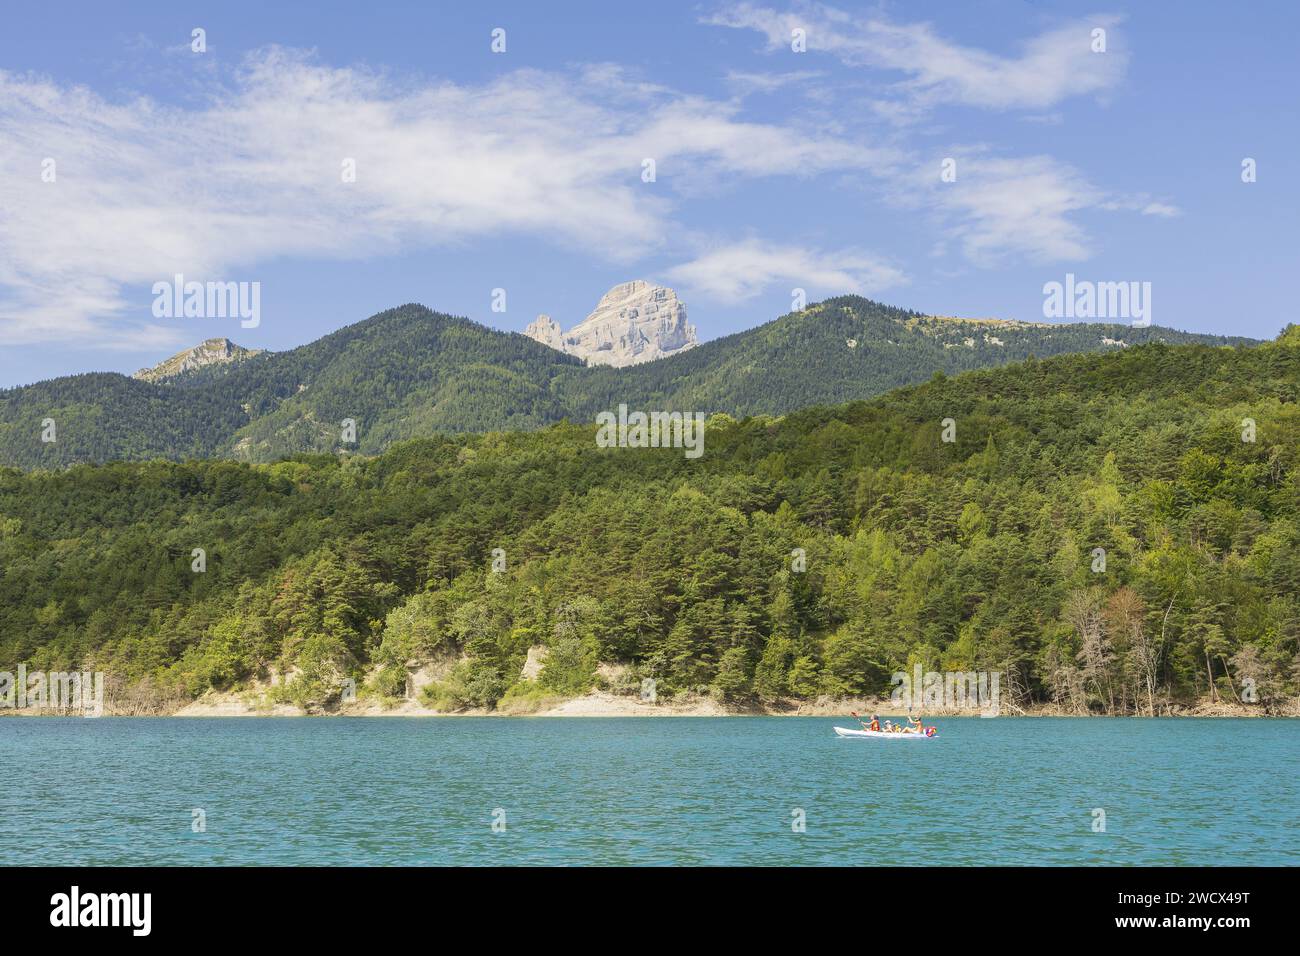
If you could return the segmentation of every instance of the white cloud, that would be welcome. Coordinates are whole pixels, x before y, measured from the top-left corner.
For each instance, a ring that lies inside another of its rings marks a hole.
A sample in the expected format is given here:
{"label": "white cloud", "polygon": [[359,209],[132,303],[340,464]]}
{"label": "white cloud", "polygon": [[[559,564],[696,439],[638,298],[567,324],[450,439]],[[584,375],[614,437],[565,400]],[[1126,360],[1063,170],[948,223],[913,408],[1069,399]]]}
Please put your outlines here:
{"label": "white cloud", "polygon": [[1095,243],[1076,215],[1089,210],[1169,217],[1182,215],[1179,207],[1153,199],[1149,194],[1118,194],[1101,189],[1071,165],[1050,156],[996,157],[987,146],[950,147],[957,174],[955,182],[942,182],[937,158],[891,180],[890,199],[899,207],[916,209],[930,216],[942,232],[935,243],[935,254],[943,255],[955,245],[967,260],[981,267],[994,267],[1009,258],[1023,259],[1035,263],[1085,260],[1093,255]]}
{"label": "white cloud", "polygon": [[1181,215],[1181,210],[1177,207],[1170,204],[1158,202],[1150,202],[1143,207],[1141,211],[1142,215],[1151,215],[1168,218],[1172,218]]}
{"label": "white cloud", "polygon": [[958,158],[958,181],[931,186],[933,197],[950,222],[948,234],[960,244],[967,259],[986,266],[1009,254],[1033,261],[1080,260],[1092,255],[1092,246],[1084,227],[1070,218],[1070,214],[1099,204],[1102,194],[1076,170],[1049,156],[1030,156],[1011,159],[983,156]]}
{"label": "white cloud", "polygon": [[[940,185],[934,165],[918,172],[903,130],[883,138],[853,109],[803,110],[770,123],[748,120],[741,97],[719,101],[643,81],[614,64],[592,64],[565,74],[522,69],[482,84],[422,81],[318,64],[301,53],[272,48],[251,56],[235,73],[201,70],[183,108],[144,98],[108,100],[87,89],[0,72],[0,344],[83,339],[99,347],[156,348],[194,333],[151,320],[149,285],[181,272],[190,280],[258,281],[260,264],[282,257],[342,259],[521,236],[538,237],[611,262],[631,264],[653,254],[671,261],[693,248],[681,214],[684,201],[748,179],[865,173],[888,199],[927,212],[967,259],[985,265],[1005,256],[1066,260],[1089,256],[1092,244],[1074,214],[1092,207],[1169,217],[1178,210],[1149,196],[1109,198],[1071,167],[1044,156],[992,159],[967,146],[958,183]],[[942,98],[981,105],[1044,108],[1067,96],[1109,88],[1123,59],[1100,67],[1076,52],[1077,24],[1032,39],[1018,58],[999,57],[944,42],[926,25],[901,26],[810,6],[795,17],[809,29],[810,46],[858,62],[899,70],[906,78],[872,115],[906,117]],[[863,250],[826,251],[749,239],[709,248],[671,271],[672,279],[719,300],[740,301],[779,281],[826,293],[869,292],[906,281],[902,270]],[[763,30],[773,44],[788,42],[789,15],[739,4],[714,20]],[[730,88],[739,93],[794,87],[809,95],[812,73],[729,74]],[[655,159],[658,181],[651,187],[639,181],[643,158]],[[340,182],[343,158],[356,160],[357,182]],[[57,161],[57,183],[40,181],[45,157]]]}
{"label": "white cloud", "polygon": [[1139,213],[1144,216],[1155,216],[1163,218],[1174,218],[1182,215],[1182,210],[1173,204],[1154,200],[1146,193],[1128,195],[1120,195],[1109,199],[1099,204],[1099,208],[1109,211],[1113,211]]}
{"label": "white cloud", "polygon": [[792,30],[804,29],[808,52],[821,51],[835,56],[847,64],[898,72],[906,77],[896,91],[914,104],[927,105],[944,102],[999,109],[1022,108],[1043,109],[1070,97],[1108,91],[1120,83],[1126,67],[1126,55],[1116,49],[1108,35],[1108,53],[1093,53],[1091,46],[1093,28],[1112,29],[1122,18],[1103,14],[1063,25],[1025,41],[1018,56],[1003,56],[943,39],[928,23],[899,24],[879,16],[851,14],[820,4],[804,4],[787,13],[744,2],[727,5],[704,22],[763,33],[769,49],[790,49]]}
{"label": "white cloud", "polygon": [[784,283],[822,294],[870,293],[907,282],[903,272],[871,253],[852,249],[824,252],[795,245],[769,243],[756,238],[709,248],[692,260],[672,268],[666,273],[669,280],[717,301],[734,303],[755,297],[776,283]]}
{"label": "white cloud", "polygon": [[759,72],[730,70],[726,76],[727,83],[739,95],[744,96],[757,93],[764,94],[772,93],[790,86],[803,84],[822,75],[815,71]]}
{"label": "white cloud", "polygon": [[[1123,18],[1101,14],[1066,22],[1029,38],[1010,56],[946,40],[930,23],[899,23],[878,12],[851,13],[823,4],[803,3],[785,11],[748,2],[725,4],[704,22],[761,33],[770,52],[790,51],[792,30],[803,29],[810,56],[819,51],[853,67],[873,71],[862,81],[875,83],[869,114],[897,128],[907,127],[942,104],[1000,110],[1024,109],[1026,122],[1058,124],[1064,120],[1056,106],[1073,97],[1106,94],[1122,81],[1128,61],[1116,28]],[[913,160],[908,164],[879,163],[876,168],[884,191],[894,203],[925,212],[942,232],[935,244],[941,253],[954,248],[976,265],[991,266],[1010,257],[1038,262],[1086,259],[1094,247],[1077,214],[1088,209],[1117,209],[1147,215],[1177,215],[1172,205],[1109,195],[1071,166],[1047,156],[996,157],[983,145],[952,146],[947,152],[958,157],[961,173],[956,183],[940,183],[937,159]],[[1093,29],[1106,29],[1106,53],[1092,52]],[[881,73],[897,75],[897,82],[882,87],[877,81]]]}
{"label": "white cloud", "polygon": [[[616,67],[596,66],[572,76],[521,70],[481,86],[403,82],[364,71],[321,66],[296,53],[272,48],[249,59],[227,85],[214,81],[202,108],[184,109],[144,99],[113,103],[88,90],[0,72],[0,259],[0,342],[17,343],[84,337],[104,346],[166,339],[170,330],[151,322],[148,286],[179,272],[194,280],[258,280],[257,265],[276,257],[358,258],[417,245],[452,244],[516,234],[538,236],[615,261],[632,261],[653,251],[674,233],[672,171],[722,177],[802,176],[867,166],[877,160],[862,144],[820,135],[815,131],[741,121],[738,107],[630,81]],[[649,189],[639,179],[643,157],[655,157],[661,188]],[[356,183],[340,182],[343,158],[356,159]],[[43,158],[56,160],[57,182],[40,181]]]}

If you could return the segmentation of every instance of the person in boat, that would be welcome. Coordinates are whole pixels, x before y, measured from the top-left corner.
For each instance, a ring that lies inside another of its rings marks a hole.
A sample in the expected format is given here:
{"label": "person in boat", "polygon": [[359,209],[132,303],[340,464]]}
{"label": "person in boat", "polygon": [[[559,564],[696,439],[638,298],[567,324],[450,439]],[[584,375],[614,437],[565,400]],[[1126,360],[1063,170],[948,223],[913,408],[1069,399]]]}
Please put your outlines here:
{"label": "person in boat", "polygon": [[876,732],[880,732],[880,723],[877,715],[873,714],[870,721],[869,730]]}
{"label": "person in boat", "polygon": [[912,717],[910,716],[907,718],[910,725],[913,725],[911,731],[919,734],[923,734],[925,729],[919,717]]}
{"label": "person in boat", "polygon": [[894,728],[891,720],[886,719],[884,723],[884,732],[892,732]]}

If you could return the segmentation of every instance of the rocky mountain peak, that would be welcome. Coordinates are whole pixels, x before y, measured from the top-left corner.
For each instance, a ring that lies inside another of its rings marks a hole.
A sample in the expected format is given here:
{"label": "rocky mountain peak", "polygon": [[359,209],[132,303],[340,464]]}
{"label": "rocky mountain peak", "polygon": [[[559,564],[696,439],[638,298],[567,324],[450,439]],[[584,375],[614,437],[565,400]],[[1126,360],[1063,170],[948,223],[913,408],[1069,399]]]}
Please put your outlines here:
{"label": "rocky mountain peak", "polygon": [[242,361],[264,351],[259,349],[248,349],[238,345],[223,337],[207,339],[200,344],[176,354],[155,366],[137,371],[132,378],[155,383],[172,378],[184,372],[210,365],[232,363]]}
{"label": "rocky mountain peak", "polygon": [[691,348],[698,344],[695,327],[688,323],[685,304],[679,300],[674,290],[638,279],[614,286],[603,295],[592,312],[566,333],[561,333],[559,324],[548,316],[542,315],[526,329],[524,334],[553,348],[583,358],[590,365],[602,364],[623,367],[662,358]]}
{"label": "rocky mountain peak", "polygon": [[563,337],[561,326],[548,315],[541,313],[534,322],[529,324],[524,332],[525,335],[543,344],[560,351],[565,351],[562,343]]}

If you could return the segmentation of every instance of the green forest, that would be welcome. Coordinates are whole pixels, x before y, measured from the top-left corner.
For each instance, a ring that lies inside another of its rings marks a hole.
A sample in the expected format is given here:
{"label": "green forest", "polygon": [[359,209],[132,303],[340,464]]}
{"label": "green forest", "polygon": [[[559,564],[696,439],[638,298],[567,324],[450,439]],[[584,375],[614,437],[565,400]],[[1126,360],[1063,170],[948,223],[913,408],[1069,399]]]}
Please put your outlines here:
{"label": "green forest", "polygon": [[[330,708],[349,678],[376,699],[401,697],[410,668],[438,659],[452,664],[423,694],[438,709],[491,708],[545,694],[575,695],[606,682],[600,665],[617,663],[624,693],[651,676],[660,695],[699,694],[738,703],[886,693],[894,670],[999,670],[1011,706],[1054,705],[1072,713],[1158,714],[1203,700],[1248,700],[1270,709],[1300,692],[1300,329],[1292,327],[1277,342],[1249,348],[1154,344],[945,375],[868,400],[740,419],[713,414],[700,459],[671,448],[597,448],[594,424],[563,422],[528,431],[445,434],[394,443],[382,454],[304,454],[272,463],[159,460],[0,473],[0,660],[33,668],[104,670],[116,691],[175,701],[292,671],[282,694],[306,708]],[[530,647],[549,651],[535,680],[520,678]]]}
{"label": "green forest", "polygon": [[[413,305],[388,310],[293,350],[260,354],[235,365],[211,365],[158,384],[107,372],[71,376],[0,391],[0,465],[33,468],[124,460],[211,458],[271,462],[302,452],[381,452],[394,442],[441,433],[534,429],[563,421],[586,422],[617,404],[743,417],[870,398],[902,385],[920,383],[938,369],[948,374],[1063,353],[1110,350],[1145,343],[1253,344],[1250,340],[1108,324],[997,323],[928,317],[851,295],[832,299],[666,359],[626,368],[594,367],[527,338]],[[343,441],[342,420],[356,422],[355,442]],[[53,423],[55,441],[43,441],[46,421]],[[196,326],[196,337],[212,333],[212,325]]]}

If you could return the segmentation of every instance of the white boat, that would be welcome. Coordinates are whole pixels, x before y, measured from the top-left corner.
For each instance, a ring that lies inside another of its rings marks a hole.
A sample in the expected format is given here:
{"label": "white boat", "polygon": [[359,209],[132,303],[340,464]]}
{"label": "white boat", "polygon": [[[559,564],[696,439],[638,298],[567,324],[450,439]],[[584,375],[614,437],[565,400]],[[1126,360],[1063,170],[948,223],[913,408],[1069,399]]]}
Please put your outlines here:
{"label": "white boat", "polygon": [[905,739],[924,740],[937,738],[938,734],[933,737],[911,732],[892,732],[848,729],[837,726],[833,728],[839,737],[863,737],[893,739]]}

